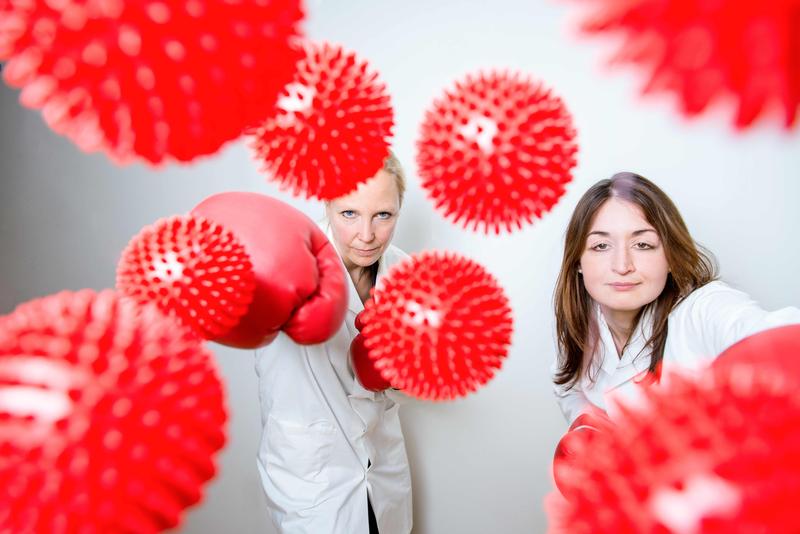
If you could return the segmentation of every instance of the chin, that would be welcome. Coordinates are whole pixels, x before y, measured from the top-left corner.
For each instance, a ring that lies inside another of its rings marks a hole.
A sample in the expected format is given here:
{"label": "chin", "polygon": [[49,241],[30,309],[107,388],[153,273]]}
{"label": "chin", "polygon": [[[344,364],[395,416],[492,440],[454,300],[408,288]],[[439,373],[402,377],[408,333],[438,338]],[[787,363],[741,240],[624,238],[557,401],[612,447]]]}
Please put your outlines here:
{"label": "chin", "polygon": [[601,304],[612,310],[629,312],[632,311],[637,311],[651,302],[633,295],[627,296],[614,295],[604,300]]}
{"label": "chin", "polygon": [[380,254],[376,253],[375,255],[366,257],[364,256],[352,256],[350,259],[352,263],[361,267],[368,267],[375,263],[380,258]]}

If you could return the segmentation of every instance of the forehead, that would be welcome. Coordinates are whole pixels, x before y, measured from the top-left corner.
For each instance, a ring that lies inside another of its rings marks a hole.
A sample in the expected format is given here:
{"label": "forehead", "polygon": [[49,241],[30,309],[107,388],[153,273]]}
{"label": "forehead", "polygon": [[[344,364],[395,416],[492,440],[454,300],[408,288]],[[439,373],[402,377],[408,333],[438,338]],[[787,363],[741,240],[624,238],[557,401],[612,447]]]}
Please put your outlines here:
{"label": "forehead", "polygon": [[643,229],[653,229],[653,227],[647,220],[641,208],[637,205],[628,201],[614,197],[607,200],[597,211],[590,226],[590,232],[598,231],[614,233],[625,232],[630,232]]}
{"label": "forehead", "polygon": [[376,209],[387,209],[395,207],[399,202],[399,192],[396,181],[393,175],[383,170],[381,170],[373,177],[358,186],[356,190],[349,194],[331,201],[330,205],[336,209],[345,208]]}

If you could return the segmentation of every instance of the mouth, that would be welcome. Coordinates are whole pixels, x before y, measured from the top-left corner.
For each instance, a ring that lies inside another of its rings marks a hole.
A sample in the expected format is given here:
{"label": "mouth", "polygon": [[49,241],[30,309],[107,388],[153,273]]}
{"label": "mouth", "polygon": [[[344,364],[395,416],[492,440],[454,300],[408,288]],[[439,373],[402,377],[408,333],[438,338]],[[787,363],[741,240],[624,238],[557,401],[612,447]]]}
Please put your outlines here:
{"label": "mouth", "polygon": [[378,251],[380,247],[374,247],[376,248],[366,249],[352,248],[352,249],[357,255],[366,256],[372,255],[377,251]]}
{"label": "mouth", "polygon": [[615,290],[620,291],[624,291],[631,290],[641,284],[637,283],[626,283],[620,282],[618,283],[611,283],[607,285],[611,286]]}

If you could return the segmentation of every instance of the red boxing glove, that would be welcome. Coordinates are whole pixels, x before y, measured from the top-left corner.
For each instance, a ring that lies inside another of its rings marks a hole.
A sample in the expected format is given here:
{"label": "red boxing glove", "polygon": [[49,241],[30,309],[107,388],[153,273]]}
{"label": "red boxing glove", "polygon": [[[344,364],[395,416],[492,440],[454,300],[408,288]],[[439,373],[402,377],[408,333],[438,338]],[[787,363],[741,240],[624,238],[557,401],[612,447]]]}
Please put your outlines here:
{"label": "red boxing glove", "polygon": [[[382,391],[392,387],[390,383],[382,377],[379,371],[375,366],[375,361],[369,358],[369,351],[365,344],[365,337],[360,333],[352,340],[350,347],[351,365],[357,379],[365,389],[372,391]],[[363,327],[362,312],[355,317],[355,326],[360,332]]]}
{"label": "red boxing glove", "polygon": [[570,477],[569,472],[572,467],[572,460],[579,454],[585,453],[587,448],[597,433],[605,431],[611,427],[611,422],[604,410],[596,409],[579,415],[570,426],[567,432],[558,443],[554,454],[553,467],[553,473],[556,485],[563,495],[568,499],[570,494],[570,485],[564,482]]}
{"label": "red boxing glove", "polygon": [[347,300],[346,276],[340,259],[335,249],[315,223],[304,214],[287,204],[265,195],[245,192],[226,192],[209,196],[192,210],[192,215],[199,215],[217,223],[232,231],[244,246],[252,262],[256,284],[253,300],[246,313],[231,331],[213,340],[219,343],[239,348],[256,348],[270,343],[282,329],[296,342],[302,344],[315,344],[325,342],[340,328],[346,312]]}

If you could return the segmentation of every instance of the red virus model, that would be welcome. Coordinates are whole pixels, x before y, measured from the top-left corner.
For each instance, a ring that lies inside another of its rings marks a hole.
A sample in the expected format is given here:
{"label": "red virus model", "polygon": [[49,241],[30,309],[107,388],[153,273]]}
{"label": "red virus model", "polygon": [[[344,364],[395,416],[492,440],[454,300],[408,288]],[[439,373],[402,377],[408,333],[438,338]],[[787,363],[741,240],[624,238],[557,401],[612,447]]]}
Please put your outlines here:
{"label": "red virus model", "polygon": [[786,128],[794,126],[800,101],[800,53],[796,38],[800,31],[800,0],[766,0],[762,1],[718,0],[710,2],[701,0],[593,0],[594,13],[585,19],[581,30],[590,34],[618,33],[625,39],[615,60],[639,65],[648,78],[643,92],[669,91],[677,95],[683,113],[690,117],[700,114],[711,104],[718,102],[735,103],[737,109],[735,123],[738,128],[748,127],[765,111],[782,109]]}
{"label": "red virus model", "polygon": [[800,324],[795,324],[768,329],[747,337],[725,350],[714,362],[715,367],[723,367],[728,365],[749,364],[754,367],[754,372],[761,372],[765,369],[772,368],[781,373],[785,378],[794,380],[800,384]]}
{"label": "red virus model", "polygon": [[202,485],[215,475],[214,454],[224,445],[226,416],[223,388],[211,355],[196,336],[153,306],[141,307],[109,290],[98,293],[85,289],[79,292],[65,292],[27,302],[0,320],[0,486],[4,495],[0,502],[0,529],[4,532],[157,532],[178,525],[184,509],[200,500]]}
{"label": "red virus model", "polygon": [[417,163],[423,185],[436,206],[449,218],[475,230],[482,227],[487,234],[491,228],[496,234],[502,229],[510,231],[532,221],[551,209],[565,192],[565,185],[572,180],[571,170],[576,164],[577,145],[571,116],[561,100],[541,85],[521,75],[502,72],[489,72],[467,77],[437,100],[426,114],[417,144]]}
{"label": "red virus model", "polygon": [[388,153],[393,124],[393,110],[385,86],[365,62],[336,45],[307,43],[304,48],[304,57],[298,64],[294,80],[284,90],[271,117],[256,131],[253,145],[258,159],[264,163],[265,173],[296,194],[328,200],[347,194],[379,171]]}
{"label": "red virus model", "polygon": [[415,256],[394,267],[366,303],[362,318],[364,342],[382,377],[392,385],[410,395],[426,400],[445,400],[463,396],[475,390],[490,380],[501,366],[511,343],[513,324],[509,302],[498,282],[483,267],[471,260],[451,253],[427,252]]}
{"label": "red virus model", "polygon": [[7,60],[3,74],[8,85],[22,88],[20,99],[25,106],[41,110],[51,129],[70,138],[84,151],[104,150],[114,162],[124,163],[138,157],[155,164],[172,158],[183,162],[217,151],[225,142],[239,137],[244,128],[258,124],[269,114],[281,89],[291,79],[299,54],[290,47],[290,41],[298,35],[298,25],[303,15],[298,0],[221,2],[161,0],[34,0],[0,2],[0,60]]}
{"label": "red virus model", "polygon": [[199,216],[175,216],[146,227],[132,239],[122,254],[117,270],[117,288],[140,303],[155,302],[166,314],[175,314],[188,326],[207,339],[213,339],[227,333],[246,312],[253,297],[255,278],[248,254],[233,234],[219,225]]}
{"label": "red virus model", "polygon": [[755,373],[752,365],[740,364],[711,369],[694,379],[674,375],[665,387],[648,388],[644,391],[643,408],[635,410],[623,406],[612,430],[592,433],[580,433],[569,443],[575,453],[570,473],[561,473],[559,484],[567,490],[569,501],[555,493],[546,499],[553,532],[588,533],[646,533],[799,532],[800,528],[797,505],[800,500],[800,400],[794,383],[773,370]]}

